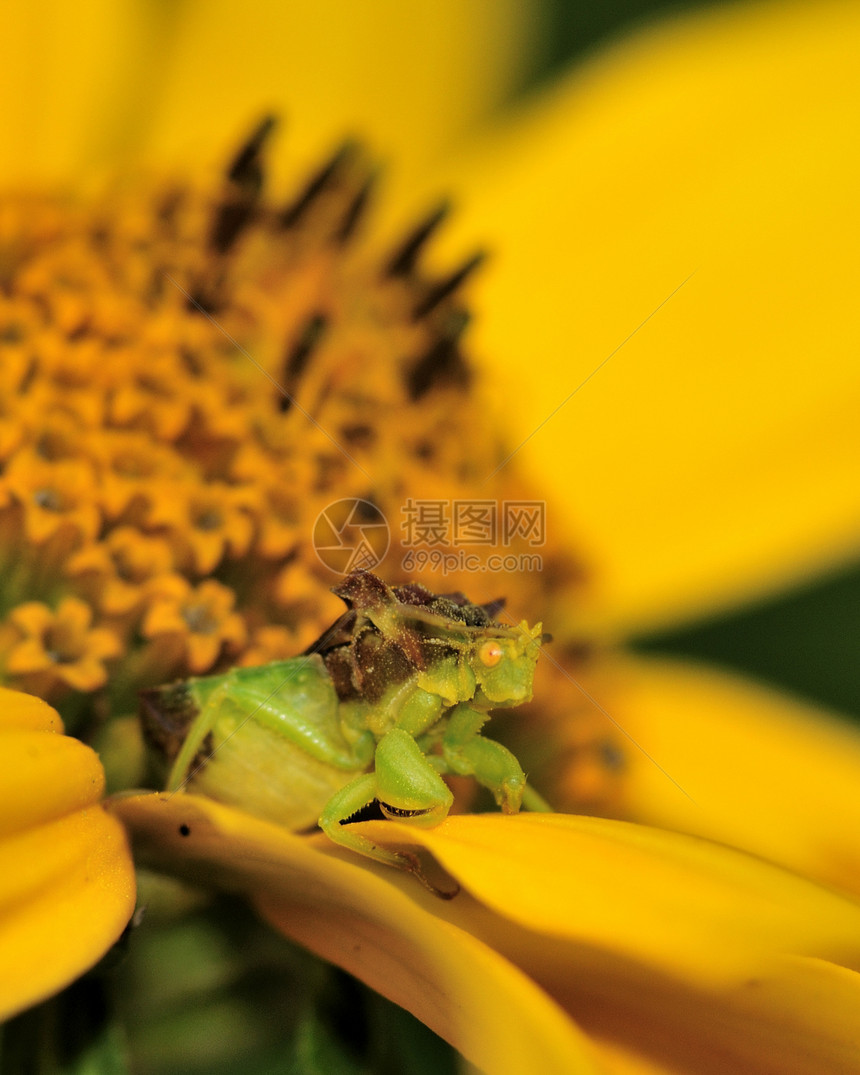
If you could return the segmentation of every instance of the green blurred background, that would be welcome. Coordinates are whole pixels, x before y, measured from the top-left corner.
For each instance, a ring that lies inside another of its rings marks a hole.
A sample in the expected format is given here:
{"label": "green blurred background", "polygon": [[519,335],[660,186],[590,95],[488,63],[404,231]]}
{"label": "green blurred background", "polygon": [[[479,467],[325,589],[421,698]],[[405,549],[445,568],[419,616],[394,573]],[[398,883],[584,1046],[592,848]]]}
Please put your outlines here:
{"label": "green blurred background", "polygon": [[540,43],[531,70],[525,77],[523,87],[526,91],[551,79],[567,66],[602,44],[657,19],[700,8],[722,6],[714,3],[705,4],[694,0],[620,0],[604,3],[599,0],[588,2],[581,0],[532,0],[539,24]]}

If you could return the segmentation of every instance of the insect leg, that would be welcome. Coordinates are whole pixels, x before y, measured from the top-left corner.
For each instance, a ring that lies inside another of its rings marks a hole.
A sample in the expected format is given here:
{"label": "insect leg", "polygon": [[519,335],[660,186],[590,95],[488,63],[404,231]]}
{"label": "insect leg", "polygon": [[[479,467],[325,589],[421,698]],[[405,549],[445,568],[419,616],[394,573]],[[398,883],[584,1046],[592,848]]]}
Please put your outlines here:
{"label": "insect leg", "polygon": [[377,861],[415,873],[422,877],[416,856],[403,852],[397,852],[381,847],[356,831],[353,826],[342,824],[377,798],[375,773],[368,773],[356,778],[332,796],[319,819],[319,826],[333,842]]}
{"label": "insect leg", "polygon": [[225,680],[212,694],[195,718],[171,768],[166,787],[171,792],[180,789],[189,775],[188,771],[203,742],[216,723],[223,700],[228,697],[232,686],[229,675]]}

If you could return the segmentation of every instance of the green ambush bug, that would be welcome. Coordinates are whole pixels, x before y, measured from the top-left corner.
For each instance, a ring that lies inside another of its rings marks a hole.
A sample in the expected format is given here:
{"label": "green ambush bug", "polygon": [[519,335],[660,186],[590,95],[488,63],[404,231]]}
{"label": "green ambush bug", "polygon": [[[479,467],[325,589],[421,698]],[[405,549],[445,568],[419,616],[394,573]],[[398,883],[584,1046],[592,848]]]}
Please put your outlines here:
{"label": "green ambush bug", "polygon": [[235,669],[223,675],[197,678],[142,692],[142,719],[147,737],[170,767],[166,785],[170,792],[185,788],[299,831],[318,824],[334,842],[371,858],[422,875],[414,855],[379,847],[345,823],[376,800],[384,817],[428,828],[445,819],[454,800],[443,774],[471,776],[491,791],[503,812],[548,808],[528,785],[519,762],[504,746],[480,735],[491,709],[529,702],[542,637],[540,625],[507,627],[492,620],[502,604],[473,605],[461,594],[437,596],[415,582],[392,589],[369,571],[352,572],[334,591],[349,608],[303,655],[263,666]]}

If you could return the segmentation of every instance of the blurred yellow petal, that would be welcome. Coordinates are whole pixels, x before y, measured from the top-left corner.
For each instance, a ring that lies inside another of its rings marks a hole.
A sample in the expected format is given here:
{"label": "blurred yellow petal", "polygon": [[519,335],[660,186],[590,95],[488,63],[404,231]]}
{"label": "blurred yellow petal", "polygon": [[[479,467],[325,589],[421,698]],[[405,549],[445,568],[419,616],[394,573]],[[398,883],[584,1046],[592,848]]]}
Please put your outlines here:
{"label": "blurred yellow petal", "polygon": [[64,736],[58,715],[29,696],[6,690],[2,691],[3,716],[0,720],[0,756],[4,775],[0,785],[0,961],[0,1018],[5,1018],[59,990],[95,963],[118,937],[131,915],[135,894],[134,872],[123,827],[98,804],[105,781],[96,753],[78,741]]}
{"label": "blurred yellow petal", "polygon": [[[622,804],[625,815],[643,822],[706,836],[757,854],[823,881],[860,894],[860,740],[853,728],[814,707],[732,675],[678,661],[616,657],[603,663],[587,683],[592,698],[623,731],[624,761]],[[555,791],[561,805],[572,800],[561,778]]]}
{"label": "blurred yellow petal", "polygon": [[426,911],[447,904],[426,892],[415,879],[338,851],[324,838],[302,839],[283,829],[198,797],[179,794],[172,796],[144,795],[113,799],[109,807],[132,831],[135,850],[144,861],[257,895],[261,911],[281,929],[317,953],[341,965],[386,996],[407,1008],[484,1070],[503,1075],[553,1071],[597,1073],[586,1042],[572,1022],[524,974],[466,931]]}
{"label": "blurred yellow petal", "polygon": [[600,1060],[605,1075],[670,1075],[669,1069],[664,1065],[616,1042],[597,1039],[592,1045]]}
{"label": "blurred yellow petal", "polygon": [[449,146],[500,101],[531,57],[535,24],[522,0],[481,0],[467,5],[429,0],[405,6],[389,0],[359,6],[332,0],[319,4],[257,0],[238,6],[225,0],[156,4],[142,0],[28,3],[14,0],[8,5],[0,49],[0,164],[7,181],[42,179],[69,181],[123,160],[196,165],[228,141],[242,136],[256,116],[272,110],[289,119],[290,139],[281,151],[308,163],[349,134],[374,141],[378,153],[396,162],[403,187],[421,175],[422,165]]}
{"label": "blurred yellow petal", "polygon": [[286,118],[288,134],[277,151],[312,164],[348,135],[371,141],[376,152],[395,164],[399,180],[412,181],[431,158],[447,148],[497,102],[528,55],[533,23],[520,0],[482,0],[464,5],[453,0],[421,0],[405,5],[394,0],[376,0],[371,4],[351,4],[340,1],[276,3],[263,0],[237,5],[226,0],[193,0],[185,5],[171,52],[167,55],[164,92],[154,119],[148,157],[193,163],[223,142],[225,131],[238,138],[246,131],[250,119],[270,110]]}
{"label": "blurred yellow petal", "polygon": [[[857,1035],[857,1012],[860,1001],[860,974],[814,958],[785,956],[719,993],[681,993],[669,983],[651,975],[632,972],[628,974],[626,996],[607,1004],[607,994],[599,980],[588,979],[586,965],[579,980],[560,984],[555,996],[575,1009],[595,1040],[595,1050],[608,1075],[649,1075],[660,1072],[688,1075],[810,1075],[854,1075],[860,1064],[860,1046]],[[666,1021],[666,1010],[673,1010],[674,1019]]]}
{"label": "blurred yellow petal", "polygon": [[119,101],[125,101],[127,76],[145,32],[141,24],[141,5],[129,0],[37,0],[13,0],[4,6],[3,32],[0,38],[0,167],[7,183],[31,179],[58,180],[63,183],[80,176],[95,163],[104,165],[105,135],[115,127],[115,112]]}
{"label": "blurred yellow petal", "polygon": [[477,147],[471,175],[467,232],[484,236],[497,254],[476,287],[476,333],[515,447],[525,441],[517,460],[545,481],[556,528],[567,522],[592,558],[595,604],[583,614],[598,627],[626,631],[680,618],[760,592],[858,551],[860,440],[855,433],[860,385],[855,294],[860,144],[852,135],[860,102],[855,60],[860,42],[860,10],[854,3],[782,3],[732,5],[645,32],[588,65],[487,145]]}

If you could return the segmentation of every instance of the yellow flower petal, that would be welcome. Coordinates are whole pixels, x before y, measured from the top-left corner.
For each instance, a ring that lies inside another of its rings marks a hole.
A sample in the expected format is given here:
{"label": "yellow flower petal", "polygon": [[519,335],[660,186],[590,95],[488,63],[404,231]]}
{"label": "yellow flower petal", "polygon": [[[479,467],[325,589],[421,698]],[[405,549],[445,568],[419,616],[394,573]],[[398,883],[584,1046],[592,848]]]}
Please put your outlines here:
{"label": "yellow flower petal", "polygon": [[542,933],[593,945],[695,983],[716,984],[771,952],[787,952],[860,959],[860,908],[855,902],[736,851],[678,834],[607,819],[551,814],[453,816],[437,828],[420,831],[399,824],[396,829],[377,822],[367,830],[372,839],[389,844],[398,840],[426,847],[477,898],[503,916]]}
{"label": "yellow flower petal", "polygon": [[83,809],[97,802],[104,789],[104,775],[97,756],[88,746],[73,738],[40,730],[8,728],[2,720],[2,747],[4,754],[4,774],[0,791],[0,837],[15,833]]}
{"label": "yellow flower petal", "polygon": [[[181,794],[137,796],[111,801],[111,808],[133,831],[137,849],[146,861],[252,894],[259,908],[277,927],[409,1008],[488,1072],[589,1071],[595,1064],[575,1025],[580,1021],[601,1041],[638,1053],[674,1072],[852,1072],[858,1061],[858,1042],[852,1029],[860,993],[860,976],[820,956],[860,966],[860,907],[853,901],[733,850],[684,836],[606,820],[549,815],[457,817],[430,831],[386,822],[366,823],[365,833],[385,843],[429,848],[464,886],[450,902],[434,898],[407,875],[352,856],[320,837],[302,838],[214,803]],[[560,1021],[553,996],[577,1023]],[[546,992],[530,988],[521,970]]]}
{"label": "yellow flower petal", "polygon": [[92,966],[118,938],[133,911],[135,889],[133,872],[123,828],[96,805],[0,842],[0,874],[4,879],[0,894],[0,958],[4,971],[0,985],[0,1018],[5,1018],[57,991]]}
{"label": "yellow flower petal", "polygon": [[60,718],[36,699],[4,689],[0,694],[4,712],[0,724],[0,753],[4,775],[0,785],[0,967],[0,1020],[58,991],[99,959],[121,933],[133,909],[135,891],[134,872],[122,826],[102,810],[99,800],[105,782],[96,754],[80,742],[63,736]]}
{"label": "yellow flower petal", "polygon": [[58,178],[65,182],[70,175],[80,175],[98,159],[108,129],[113,126],[115,105],[124,98],[123,89],[141,38],[141,24],[136,15],[137,4],[126,0],[84,0],[80,3],[47,1],[34,3],[16,2],[4,6],[4,25],[0,45],[0,97],[5,102],[0,114],[0,167],[7,181]]}
{"label": "yellow flower petal", "polygon": [[15,730],[63,733],[64,729],[62,721],[57,712],[40,698],[6,688],[0,687],[0,726],[5,731]]}
{"label": "yellow flower petal", "polygon": [[[410,899],[391,887],[381,898],[374,885],[354,891],[348,902],[341,898],[336,915],[328,916],[322,929],[317,906],[305,898],[265,894],[258,899],[258,907],[273,926],[333,962],[357,974],[355,948],[361,947],[362,978],[370,987],[407,1008],[484,1071],[497,1075],[523,1075],[558,1070],[576,1075],[598,1071],[587,1042],[573,1022],[565,1018],[546,995],[493,949],[456,925],[435,919],[410,903]],[[369,914],[364,902],[374,898],[375,911]]]}
{"label": "yellow flower petal", "polygon": [[731,675],[681,662],[616,658],[589,682],[590,693],[627,735],[625,743],[624,806],[626,815],[644,822],[702,835],[739,847],[829,883],[860,893],[860,738],[853,729],[813,707]]}
{"label": "yellow flower petal", "polygon": [[[779,1073],[855,1072],[860,1059],[855,1017],[860,1001],[859,904],[731,849],[653,829],[599,819],[546,815],[492,816],[454,818],[432,831],[402,826],[385,840],[427,847],[495,917],[466,900],[442,911],[524,969],[591,1034],[620,1043],[669,1071],[716,1075],[724,1072]],[[829,952],[855,970],[829,963],[801,952]],[[385,825],[376,822],[364,830],[375,840],[384,838]]]}
{"label": "yellow flower petal", "polygon": [[51,667],[53,662],[40,639],[29,638],[19,642],[9,654],[5,662],[7,674],[18,675],[43,671]]}
{"label": "yellow flower petal", "polygon": [[599,1040],[593,1041],[593,1047],[600,1060],[603,1069],[606,1075],[673,1075],[665,1065],[646,1057],[633,1049],[625,1047],[614,1041]]}
{"label": "yellow flower petal", "polygon": [[42,602],[28,601],[16,607],[10,615],[11,621],[18,627],[29,635],[39,635],[49,628],[53,621],[54,617],[49,607]]}
{"label": "yellow flower petal", "polygon": [[208,154],[228,130],[241,137],[251,117],[273,110],[286,117],[290,134],[279,149],[311,163],[348,135],[372,139],[379,152],[392,157],[404,186],[439,149],[447,146],[497,100],[528,51],[533,28],[525,7],[510,0],[481,0],[476,4],[420,0],[405,7],[396,0],[379,0],[371,5],[254,0],[240,8],[226,0],[185,3],[172,53],[159,58],[166,68],[163,104],[155,119],[149,156],[195,163],[201,146]]}
{"label": "yellow flower petal", "polygon": [[852,3],[737,4],[645,32],[586,67],[476,155],[467,223],[470,236],[484,235],[498,253],[477,285],[475,330],[515,446],[531,436],[517,460],[544,479],[558,529],[565,521],[592,557],[595,580],[593,622],[623,631],[682,617],[759,592],[858,551],[860,442],[855,433],[860,384],[855,306],[860,141],[847,135],[860,106],[856,59],[860,36],[860,9]]}
{"label": "yellow flower petal", "polygon": [[277,827],[197,797],[181,794],[136,796],[111,800],[110,809],[130,827],[141,858],[226,885],[257,893],[261,910],[280,928],[321,955],[350,970],[386,996],[409,1009],[481,1068],[502,1075],[544,1072],[597,1073],[586,1041],[556,1005],[512,965],[459,927],[428,915],[421,904],[443,904],[412,879],[352,857],[339,862],[339,851],[321,855],[310,842]]}
{"label": "yellow flower petal", "polygon": [[[772,1075],[854,1075],[860,1063],[856,1015],[860,1001],[860,974],[810,957],[783,957],[767,968],[751,975],[720,994],[681,995],[653,977],[629,975],[627,1003],[608,1004],[598,982],[586,983],[583,988],[571,982],[566,992],[567,1001],[581,1016],[593,1039],[593,1046],[607,1075],[675,1075],[681,1071],[687,1075]],[[671,1008],[676,1018],[666,1025],[665,1011]],[[565,996],[564,983],[560,983],[559,1000]]]}

